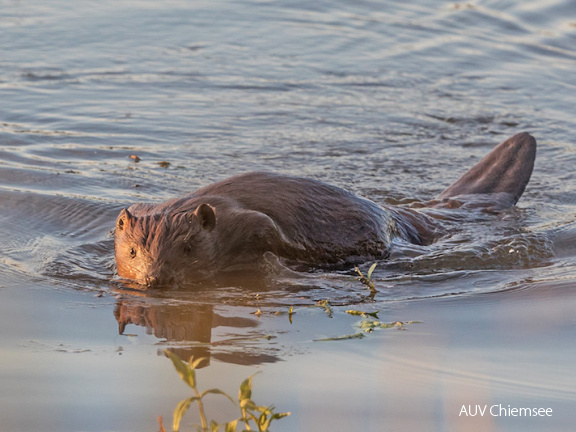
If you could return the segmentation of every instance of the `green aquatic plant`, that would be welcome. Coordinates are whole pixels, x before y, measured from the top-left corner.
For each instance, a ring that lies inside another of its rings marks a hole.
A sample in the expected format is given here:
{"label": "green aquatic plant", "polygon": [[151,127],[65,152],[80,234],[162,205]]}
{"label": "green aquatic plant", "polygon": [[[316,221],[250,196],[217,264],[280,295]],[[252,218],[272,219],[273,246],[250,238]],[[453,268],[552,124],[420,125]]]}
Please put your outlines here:
{"label": "green aquatic plant", "polygon": [[329,303],[329,300],[320,300],[322,301],[318,301],[315,306],[318,307],[324,308],[324,309],[330,319],[333,316],[332,309]]}
{"label": "green aquatic plant", "polygon": [[348,314],[358,316],[362,316],[363,318],[372,317],[378,319],[378,317],[377,315],[379,311],[373,312],[369,312],[354,310],[346,310],[345,312]]}
{"label": "green aquatic plant", "polygon": [[410,324],[421,323],[421,321],[408,321],[404,322],[398,321],[387,323],[374,320],[365,320],[360,323],[360,329],[366,332],[371,332],[375,329],[379,328],[386,329],[392,328],[396,328],[400,330],[405,330],[404,326]]}
{"label": "green aquatic plant", "polygon": [[358,267],[355,267],[356,272],[360,275],[359,279],[361,283],[367,286],[370,290],[371,294],[375,294],[377,292],[374,281],[370,278],[373,272],[377,265],[377,263],[373,263],[369,269],[365,277]]}
{"label": "green aquatic plant", "polygon": [[[290,306],[287,312],[278,310],[279,311],[276,311],[266,312],[267,314],[277,316],[288,315],[288,318],[291,325],[293,322],[293,315],[297,313],[294,310],[293,306]],[[259,307],[255,312],[251,312],[251,314],[256,316],[258,319],[266,313],[264,312],[263,313]]]}
{"label": "green aquatic plant", "polygon": [[329,338],[314,339],[315,342],[337,341],[355,339],[362,339],[365,337],[365,333],[370,333],[377,329],[387,329],[396,328],[399,330],[405,330],[405,326],[410,324],[421,323],[421,321],[408,321],[382,322],[372,318],[377,318],[377,312],[370,313],[353,310],[347,310],[346,313],[357,316],[361,316],[366,319],[362,320],[358,325],[360,331],[352,334],[348,334]]}
{"label": "green aquatic plant", "polygon": [[[253,375],[243,381],[240,387],[238,395],[238,404],[240,411],[240,417],[224,424],[219,424],[212,419],[209,424],[204,409],[203,399],[206,395],[212,394],[225,396],[235,405],[234,400],[226,393],[218,389],[211,389],[200,392],[197,387],[196,369],[205,359],[201,358],[195,360],[192,356],[188,362],[183,361],[178,355],[166,349],[165,354],[172,362],[181,379],[193,390],[194,395],[181,401],[175,409],[173,417],[173,431],[178,432],[182,418],[192,404],[197,403],[201,423],[196,430],[203,432],[218,432],[222,426],[225,432],[236,432],[238,425],[243,423],[243,431],[249,431],[268,432],[271,422],[287,416],[291,413],[275,413],[275,406],[259,406],[252,400],[252,383]],[[164,431],[161,418],[160,420],[160,431]]]}

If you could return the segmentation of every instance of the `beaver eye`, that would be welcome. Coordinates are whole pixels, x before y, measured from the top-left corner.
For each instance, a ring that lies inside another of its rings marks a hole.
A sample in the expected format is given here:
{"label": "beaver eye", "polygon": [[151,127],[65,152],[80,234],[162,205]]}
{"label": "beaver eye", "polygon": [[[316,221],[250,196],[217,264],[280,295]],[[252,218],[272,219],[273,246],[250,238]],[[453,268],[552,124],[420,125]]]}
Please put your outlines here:
{"label": "beaver eye", "polygon": [[184,244],[183,250],[184,248],[184,253],[189,255],[193,253],[193,249],[191,245],[187,244]]}
{"label": "beaver eye", "polygon": [[134,248],[130,248],[130,254],[131,258],[135,258],[136,256],[136,250]]}

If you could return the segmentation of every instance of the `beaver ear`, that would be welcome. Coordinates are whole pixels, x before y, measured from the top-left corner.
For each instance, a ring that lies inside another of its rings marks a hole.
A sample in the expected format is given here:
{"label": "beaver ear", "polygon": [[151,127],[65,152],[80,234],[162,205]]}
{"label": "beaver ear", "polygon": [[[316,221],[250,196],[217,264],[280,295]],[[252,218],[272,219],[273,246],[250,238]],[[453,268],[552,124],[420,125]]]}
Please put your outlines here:
{"label": "beaver ear", "polygon": [[194,214],[198,219],[202,228],[210,232],[213,230],[216,224],[216,219],[215,208],[208,204],[202,204],[195,210]]}
{"label": "beaver ear", "polygon": [[120,213],[117,219],[116,225],[116,229],[119,231],[123,231],[130,223],[133,218],[133,217],[129,211],[125,207]]}

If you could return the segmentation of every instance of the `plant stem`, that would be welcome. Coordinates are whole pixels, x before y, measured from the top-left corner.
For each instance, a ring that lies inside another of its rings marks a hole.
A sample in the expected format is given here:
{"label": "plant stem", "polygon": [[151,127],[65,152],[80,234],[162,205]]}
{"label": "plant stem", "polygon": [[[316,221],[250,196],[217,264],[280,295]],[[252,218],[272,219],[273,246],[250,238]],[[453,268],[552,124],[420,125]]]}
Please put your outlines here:
{"label": "plant stem", "polygon": [[208,430],[206,417],[202,400],[200,396],[200,394],[196,388],[193,388],[195,394],[198,398],[198,400],[197,400],[200,417],[201,422],[202,430]]}
{"label": "plant stem", "polygon": [[244,421],[246,428],[248,431],[252,430],[249,423],[249,419],[247,416],[246,409],[241,409],[242,419]]}

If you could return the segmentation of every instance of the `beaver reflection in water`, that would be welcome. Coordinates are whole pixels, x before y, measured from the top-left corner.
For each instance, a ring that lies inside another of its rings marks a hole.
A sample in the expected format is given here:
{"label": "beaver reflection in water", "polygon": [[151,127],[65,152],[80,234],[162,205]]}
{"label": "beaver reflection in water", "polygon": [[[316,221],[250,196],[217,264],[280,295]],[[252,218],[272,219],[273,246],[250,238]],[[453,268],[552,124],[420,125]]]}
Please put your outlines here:
{"label": "beaver reflection in water", "polygon": [[[255,172],[235,176],[202,188],[189,195],[159,204],[137,203],[121,211],[116,223],[115,236],[115,256],[118,275],[147,287],[197,281],[228,272],[257,269],[266,254],[272,253],[287,265],[296,264],[314,267],[351,265],[371,260],[385,260],[395,237],[417,244],[430,244],[439,225],[433,218],[410,208],[384,207],[339,188],[316,180],[277,174]],[[501,209],[514,205],[522,194],[532,172],[536,150],[536,140],[527,133],[520,133],[504,141],[427,206],[449,206],[480,202],[487,207],[493,204]]]}

